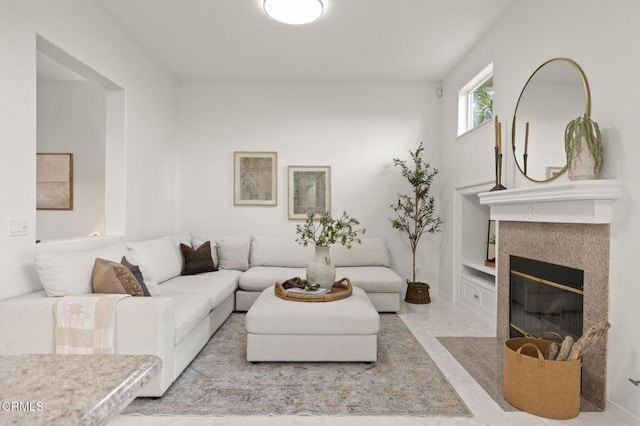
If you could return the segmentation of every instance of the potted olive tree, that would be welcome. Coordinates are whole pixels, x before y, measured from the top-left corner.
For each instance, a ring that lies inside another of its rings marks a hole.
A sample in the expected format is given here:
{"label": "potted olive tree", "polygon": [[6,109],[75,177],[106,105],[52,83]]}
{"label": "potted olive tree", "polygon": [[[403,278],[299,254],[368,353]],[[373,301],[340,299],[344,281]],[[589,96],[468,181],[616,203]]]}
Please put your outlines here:
{"label": "potted olive tree", "polygon": [[435,212],[435,199],[430,194],[431,184],[439,170],[433,169],[423,159],[424,148],[421,142],[415,151],[409,151],[413,163],[411,167],[407,165],[407,161],[393,158],[394,165],[400,167],[402,175],[407,179],[412,188],[412,192],[408,194],[398,194],[398,200],[390,206],[396,216],[389,219],[393,227],[405,234],[408,238],[412,253],[412,280],[407,279],[407,292],[405,298],[405,302],[423,304],[430,303],[429,284],[417,281],[416,272],[416,252],[420,239],[425,232],[432,233],[439,232],[442,222]]}
{"label": "potted olive tree", "polygon": [[335,279],[336,271],[330,257],[330,246],[334,244],[340,244],[350,248],[353,242],[361,243],[360,235],[365,233],[366,229],[354,229],[360,223],[355,218],[349,217],[347,213],[343,212],[341,218],[333,218],[328,211],[309,211],[304,223],[296,226],[296,231],[299,237],[295,240],[306,247],[309,243],[315,245],[315,252],[313,258],[306,271],[307,282],[311,284],[318,284],[323,288],[331,289]]}

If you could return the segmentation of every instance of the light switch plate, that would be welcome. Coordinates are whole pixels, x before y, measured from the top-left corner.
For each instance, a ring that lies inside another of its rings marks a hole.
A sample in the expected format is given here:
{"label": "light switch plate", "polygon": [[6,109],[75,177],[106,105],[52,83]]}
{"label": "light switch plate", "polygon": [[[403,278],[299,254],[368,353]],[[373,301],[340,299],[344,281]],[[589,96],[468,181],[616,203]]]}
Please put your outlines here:
{"label": "light switch plate", "polygon": [[28,235],[28,217],[13,217],[8,219],[8,236],[21,236]]}

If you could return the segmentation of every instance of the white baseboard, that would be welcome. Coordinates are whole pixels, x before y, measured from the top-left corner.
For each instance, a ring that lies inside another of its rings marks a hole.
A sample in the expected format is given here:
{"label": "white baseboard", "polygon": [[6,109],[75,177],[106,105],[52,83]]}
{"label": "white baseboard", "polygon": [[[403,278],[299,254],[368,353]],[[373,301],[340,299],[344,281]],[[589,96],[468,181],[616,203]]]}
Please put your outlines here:
{"label": "white baseboard", "polygon": [[623,421],[624,425],[629,426],[640,426],[640,418],[636,417],[630,412],[609,400],[607,402],[607,411],[619,418]]}

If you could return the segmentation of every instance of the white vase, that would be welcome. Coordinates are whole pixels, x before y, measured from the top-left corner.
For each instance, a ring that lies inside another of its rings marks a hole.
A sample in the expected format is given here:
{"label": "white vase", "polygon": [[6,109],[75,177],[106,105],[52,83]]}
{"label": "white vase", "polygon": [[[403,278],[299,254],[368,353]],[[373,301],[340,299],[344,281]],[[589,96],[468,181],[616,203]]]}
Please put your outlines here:
{"label": "white vase", "polygon": [[308,283],[311,284],[318,283],[320,287],[330,289],[335,281],[336,271],[330,257],[329,251],[330,247],[326,246],[316,246],[314,255],[311,262],[308,266],[306,272],[306,278]]}
{"label": "white vase", "polygon": [[570,159],[568,167],[568,176],[570,180],[587,180],[596,179],[597,177],[594,172],[596,161],[590,151],[584,136],[582,136],[580,141],[581,147],[580,152]]}

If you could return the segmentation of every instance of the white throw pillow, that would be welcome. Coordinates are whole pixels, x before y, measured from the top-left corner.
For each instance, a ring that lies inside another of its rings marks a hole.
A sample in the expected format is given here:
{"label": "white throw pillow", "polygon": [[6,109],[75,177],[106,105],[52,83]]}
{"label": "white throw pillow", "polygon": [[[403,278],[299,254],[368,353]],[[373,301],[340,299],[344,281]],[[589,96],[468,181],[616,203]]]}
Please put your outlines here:
{"label": "white throw pillow", "polygon": [[390,258],[384,237],[374,237],[362,239],[360,245],[356,242],[352,243],[350,249],[341,245],[334,245],[331,247],[330,254],[332,261],[336,267],[349,266],[383,266],[390,267]]}
{"label": "white throw pillow", "polygon": [[250,263],[251,266],[270,266],[293,267],[307,267],[312,259],[314,251],[314,246],[310,245],[306,247],[296,242],[294,237],[277,237],[255,236],[251,242]]}
{"label": "white throw pillow", "polygon": [[200,233],[192,236],[191,244],[194,249],[196,249],[205,242],[210,240],[212,251],[212,258],[216,268],[221,268],[218,253],[218,248],[216,244],[217,241],[224,241],[231,244],[231,243],[243,246],[249,243],[249,249],[250,251],[251,237],[245,236],[232,235],[208,233]]}
{"label": "white throw pillow", "polygon": [[48,296],[61,296],[92,293],[92,275],[93,267],[96,257],[120,263],[122,257],[127,254],[127,247],[122,243],[116,244],[96,249],[68,252],[46,252],[37,254],[35,260],[35,267],[44,289]]}
{"label": "white throw pillow", "polygon": [[217,252],[219,261],[219,269],[229,269],[242,271],[246,271],[249,267],[250,238],[239,240],[220,240],[216,241]]}
{"label": "white throw pillow", "polygon": [[180,260],[180,269],[182,272],[184,265],[184,259],[180,248],[180,244],[184,244],[190,247],[193,247],[191,242],[192,236],[188,233],[185,232],[183,233],[167,235],[167,237],[173,241],[175,250],[176,250],[177,256]]}
{"label": "white throw pillow", "polygon": [[178,244],[168,237],[160,237],[162,238],[137,242],[127,243],[127,247],[131,255],[127,257],[132,263],[140,266],[144,276],[145,276],[143,268],[147,269],[147,274],[151,274],[159,284],[163,282],[180,275],[182,268],[182,257],[178,248],[174,247]]}

